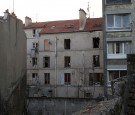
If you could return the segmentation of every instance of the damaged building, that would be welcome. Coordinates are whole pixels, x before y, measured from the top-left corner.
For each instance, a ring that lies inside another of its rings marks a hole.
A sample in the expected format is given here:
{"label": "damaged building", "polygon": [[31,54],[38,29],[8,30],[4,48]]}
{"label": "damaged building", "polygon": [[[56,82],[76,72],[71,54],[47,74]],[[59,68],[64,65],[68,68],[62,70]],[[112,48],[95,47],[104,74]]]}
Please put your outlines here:
{"label": "damaged building", "polygon": [[79,9],[79,19],[73,20],[54,21],[44,22],[38,22],[32,23],[32,20],[28,17],[25,18],[25,30],[27,37],[27,83],[29,86],[29,96],[32,97],[63,97],[79,98],[92,97],[96,97],[100,94],[104,95],[103,94],[103,47],[102,24],[102,18],[95,18],[91,19],[86,17],[86,13],[83,9]]}

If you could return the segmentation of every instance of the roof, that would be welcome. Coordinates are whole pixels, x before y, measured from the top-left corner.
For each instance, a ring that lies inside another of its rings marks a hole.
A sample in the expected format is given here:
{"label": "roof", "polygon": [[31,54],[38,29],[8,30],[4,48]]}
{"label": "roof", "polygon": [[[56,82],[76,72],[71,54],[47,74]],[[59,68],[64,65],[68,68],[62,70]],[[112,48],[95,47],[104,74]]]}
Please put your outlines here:
{"label": "roof", "polygon": [[32,23],[26,27],[23,28],[27,29],[38,28],[43,28],[45,26],[46,22],[34,22],[36,23]]}
{"label": "roof", "polygon": [[39,28],[43,28],[40,33],[41,34],[47,34],[52,33],[50,34],[57,33],[63,33],[76,32],[83,31],[81,32],[85,31],[83,32],[90,31],[101,31],[102,29],[102,25],[103,19],[101,18],[87,18],[86,23],[86,24],[83,30],[79,30],[79,19],[73,20],[67,20],[57,21],[41,22],[32,23],[32,24],[24,28],[26,29]]}

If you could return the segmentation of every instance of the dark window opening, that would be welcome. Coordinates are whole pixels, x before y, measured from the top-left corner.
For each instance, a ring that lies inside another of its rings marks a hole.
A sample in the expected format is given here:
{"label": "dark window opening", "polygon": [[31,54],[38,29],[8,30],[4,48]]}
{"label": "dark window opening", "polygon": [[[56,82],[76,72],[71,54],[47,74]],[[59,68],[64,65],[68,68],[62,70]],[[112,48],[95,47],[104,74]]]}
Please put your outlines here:
{"label": "dark window opening", "polygon": [[32,73],[32,78],[36,78],[37,77],[37,73]]}
{"label": "dark window opening", "polygon": [[37,36],[36,35],[36,29],[33,29],[33,37]]}
{"label": "dark window opening", "polygon": [[37,65],[37,59],[38,58],[34,57],[32,59],[32,66]]}
{"label": "dark window opening", "polygon": [[93,58],[93,66],[95,67],[99,67],[100,65],[99,55],[94,55]]}
{"label": "dark window opening", "polygon": [[50,73],[44,73],[44,83],[46,84],[50,84]]}
{"label": "dark window opening", "polygon": [[92,84],[98,85],[98,84],[102,85],[103,83],[103,79],[102,81],[103,74],[101,73],[90,73],[89,76],[89,85],[94,85]]}
{"label": "dark window opening", "polygon": [[70,58],[71,57],[67,56],[65,58],[65,67],[70,67],[71,63],[70,65]]}
{"label": "dark window opening", "polygon": [[70,73],[65,73],[64,76],[64,81],[65,85],[67,85],[71,84],[71,78]]}
{"label": "dark window opening", "polygon": [[50,57],[44,57],[43,60],[43,66],[44,68],[49,67],[50,67]]}
{"label": "dark window opening", "polygon": [[94,39],[93,37],[93,48],[99,48],[99,45],[100,39],[95,37]]}
{"label": "dark window opening", "polygon": [[64,42],[64,48],[66,49],[70,49],[70,39],[65,39]]}

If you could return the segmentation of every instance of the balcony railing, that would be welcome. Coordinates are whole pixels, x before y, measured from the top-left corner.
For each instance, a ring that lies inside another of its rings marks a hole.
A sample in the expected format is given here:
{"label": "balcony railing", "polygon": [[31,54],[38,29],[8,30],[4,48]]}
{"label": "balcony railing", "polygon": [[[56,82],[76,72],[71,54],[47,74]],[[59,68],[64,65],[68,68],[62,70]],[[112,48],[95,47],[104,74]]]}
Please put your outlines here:
{"label": "balcony railing", "polygon": [[127,4],[131,3],[131,0],[106,0],[106,4]]}

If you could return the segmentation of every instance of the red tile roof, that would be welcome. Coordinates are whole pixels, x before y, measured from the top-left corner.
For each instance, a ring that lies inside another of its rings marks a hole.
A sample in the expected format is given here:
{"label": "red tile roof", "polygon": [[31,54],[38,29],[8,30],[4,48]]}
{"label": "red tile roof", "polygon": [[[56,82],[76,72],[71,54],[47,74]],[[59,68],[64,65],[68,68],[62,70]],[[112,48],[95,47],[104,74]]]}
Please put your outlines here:
{"label": "red tile roof", "polygon": [[40,34],[55,33],[59,33],[70,32],[89,31],[98,31],[98,30],[102,31],[102,27],[103,19],[101,18],[88,18],[86,22],[86,24],[84,30],[79,30],[79,21],[78,19],[74,20],[69,20],[57,21],[41,22],[33,23],[30,25],[26,27],[25,28],[25,29],[38,28],[43,28],[40,33]]}
{"label": "red tile roof", "polygon": [[39,28],[43,28],[46,24],[46,22],[34,22],[36,23],[31,23],[31,24],[23,28],[26,29]]}

